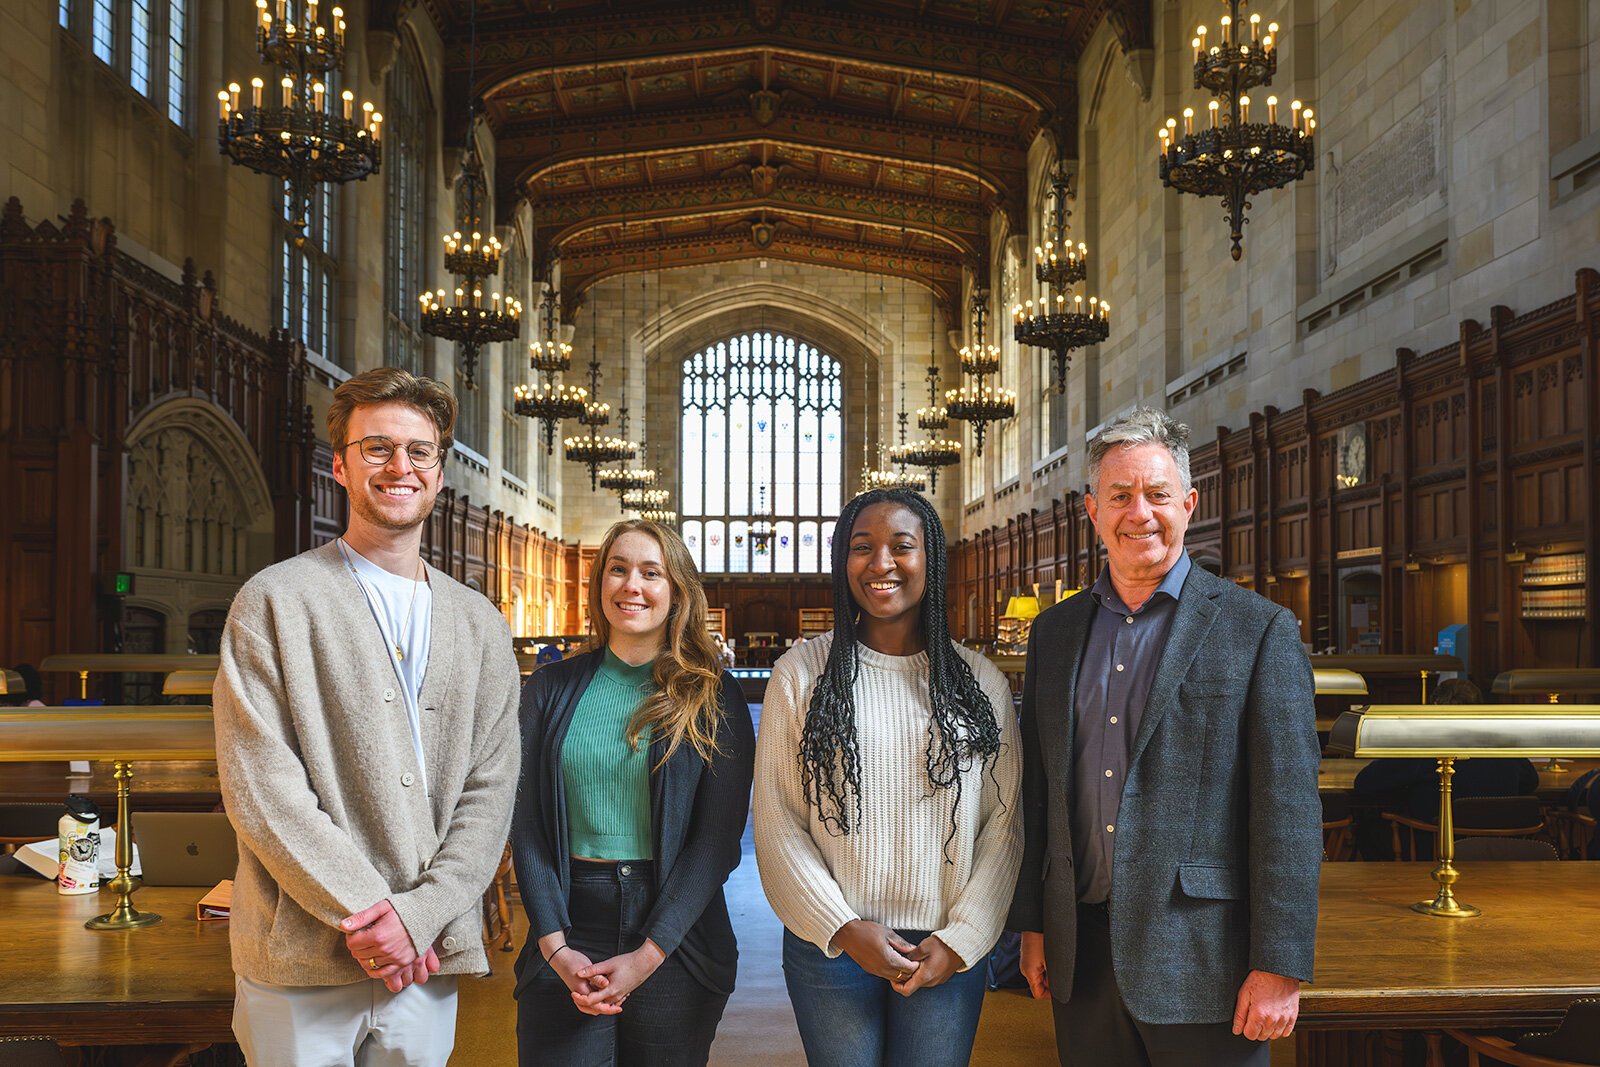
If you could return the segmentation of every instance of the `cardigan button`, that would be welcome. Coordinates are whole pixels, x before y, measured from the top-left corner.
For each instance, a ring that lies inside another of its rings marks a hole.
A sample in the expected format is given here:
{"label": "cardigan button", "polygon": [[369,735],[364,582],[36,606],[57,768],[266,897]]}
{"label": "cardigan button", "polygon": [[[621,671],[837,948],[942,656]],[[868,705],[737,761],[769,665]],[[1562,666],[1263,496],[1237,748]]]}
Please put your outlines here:
{"label": "cardigan button", "polygon": [[409,787],[413,785],[415,781],[414,775],[410,772],[406,772],[401,775],[400,780],[402,786]]}
{"label": "cardigan button", "polygon": [[392,702],[395,698],[396,694],[394,688],[385,688],[382,693],[384,702]]}
{"label": "cardigan button", "polygon": [[454,951],[457,946],[457,939],[453,936],[448,936],[443,939],[442,944],[446,951]]}

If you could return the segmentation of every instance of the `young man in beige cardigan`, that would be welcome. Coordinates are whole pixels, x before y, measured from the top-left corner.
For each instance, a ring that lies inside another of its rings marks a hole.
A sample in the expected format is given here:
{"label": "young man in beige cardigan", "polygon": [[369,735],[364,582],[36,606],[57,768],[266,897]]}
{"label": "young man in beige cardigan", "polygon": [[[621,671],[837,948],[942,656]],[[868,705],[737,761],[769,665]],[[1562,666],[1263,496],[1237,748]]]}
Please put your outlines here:
{"label": "young man in beige cardigan", "polygon": [[214,697],[218,763],[224,801],[240,843],[230,933],[236,984],[234,1029],[248,1062],[254,1066],[445,1064],[455,1039],[456,975],[487,972],[478,905],[506,842],[518,771],[518,673],[506,622],[486,599],[420,560],[421,530],[439,490],[456,414],[456,400],[442,384],[390,367],[358,374],[337,389],[328,414],[334,476],[348,491],[351,518],[343,538],[263,570],[240,589],[228,617]]}

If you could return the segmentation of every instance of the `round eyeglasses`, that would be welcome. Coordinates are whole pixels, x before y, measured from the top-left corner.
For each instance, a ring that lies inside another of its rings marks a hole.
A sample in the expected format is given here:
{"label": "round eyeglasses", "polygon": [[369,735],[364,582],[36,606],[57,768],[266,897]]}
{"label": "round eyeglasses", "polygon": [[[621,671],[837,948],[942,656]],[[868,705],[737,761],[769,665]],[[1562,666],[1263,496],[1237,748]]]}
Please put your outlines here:
{"label": "round eyeglasses", "polygon": [[[378,434],[347,443],[345,447],[356,446],[365,460],[370,464],[380,466],[387,464],[392,458],[398,446],[392,439]],[[412,467],[421,470],[428,470],[439,466],[444,457],[443,449],[433,442],[417,440],[404,445],[404,449]]]}

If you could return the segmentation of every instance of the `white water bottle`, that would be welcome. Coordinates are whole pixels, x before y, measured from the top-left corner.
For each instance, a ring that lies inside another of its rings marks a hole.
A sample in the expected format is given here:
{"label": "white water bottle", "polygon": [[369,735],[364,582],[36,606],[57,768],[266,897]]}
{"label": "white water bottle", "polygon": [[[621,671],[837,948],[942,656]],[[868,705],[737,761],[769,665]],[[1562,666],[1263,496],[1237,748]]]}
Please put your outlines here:
{"label": "white water bottle", "polygon": [[100,884],[98,864],[100,838],[98,808],[87,796],[72,795],[67,798],[67,811],[58,822],[59,865],[57,879],[58,893],[66,895],[84,894],[98,891]]}

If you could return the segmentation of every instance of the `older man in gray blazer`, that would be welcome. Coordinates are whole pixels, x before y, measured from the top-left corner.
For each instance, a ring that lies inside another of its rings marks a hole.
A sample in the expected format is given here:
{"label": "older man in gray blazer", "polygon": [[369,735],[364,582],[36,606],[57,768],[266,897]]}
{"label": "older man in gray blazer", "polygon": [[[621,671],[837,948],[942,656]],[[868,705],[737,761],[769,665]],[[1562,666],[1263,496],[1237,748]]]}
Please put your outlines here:
{"label": "older man in gray blazer", "polygon": [[1089,446],[1087,512],[1106,546],[1108,566],[1091,589],[1043,612],[1032,627],[1023,700],[1025,854],[1009,924],[1022,932],[1022,968],[1035,997],[1051,996],[1061,1063],[1165,1067],[1267,1064],[1267,1040],[1289,1034],[1297,1018],[1299,985],[1312,977],[1321,842],[1312,677],[1292,613],[1192,565],[1182,544],[1198,495],[1190,483],[1186,428],[1153,408],[1138,408],[1109,425]]}

